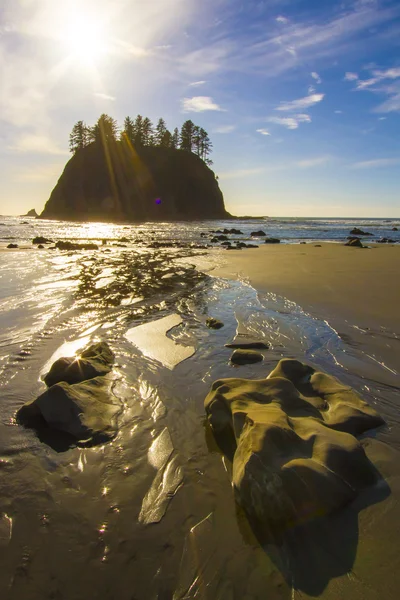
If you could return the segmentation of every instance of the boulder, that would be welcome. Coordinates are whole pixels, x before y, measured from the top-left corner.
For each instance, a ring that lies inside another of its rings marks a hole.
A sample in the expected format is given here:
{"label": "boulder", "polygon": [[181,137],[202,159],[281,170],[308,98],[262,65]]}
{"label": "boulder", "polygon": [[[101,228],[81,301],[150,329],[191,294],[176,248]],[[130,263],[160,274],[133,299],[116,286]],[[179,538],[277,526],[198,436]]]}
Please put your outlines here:
{"label": "boulder", "polygon": [[34,238],[33,237],[32,244],[43,244],[52,243],[52,240],[42,236],[38,236]]}
{"label": "boulder", "polygon": [[358,247],[363,248],[363,245],[360,239],[361,238],[351,238],[345,245],[345,246]]}
{"label": "boulder", "polygon": [[276,238],[267,238],[266,240],[265,238],[265,243],[268,244],[276,244],[280,243],[280,239]]}
{"label": "boulder", "polygon": [[247,349],[239,348],[234,351],[230,359],[233,364],[238,365],[252,364],[254,363],[261,362],[264,358],[262,354],[253,349]]}
{"label": "boulder", "polygon": [[[219,329],[223,327],[224,325],[221,321],[212,317],[208,317],[206,320],[206,326],[212,329]],[[229,249],[229,248],[230,247],[226,248]]]}
{"label": "boulder", "polygon": [[378,475],[355,436],[384,424],[383,419],[357,393],[334,378],[296,360],[283,359],[266,379],[252,380],[233,378],[216,381],[204,402],[209,424],[217,442],[223,452],[232,462],[232,480],[235,497],[261,533],[270,535],[277,540],[285,529],[336,511],[350,502],[364,489],[377,481]]}
{"label": "boulder", "polygon": [[63,357],[54,362],[49,372],[45,375],[44,380],[47,386],[51,386],[60,382],[65,382],[71,384],[75,384],[90,379],[107,374],[111,371],[114,360],[114,355],[106,342],[100,342],[92,345],[81,353],[80,357]]}
{"label": "boulder", "polygon": [[364,231],[360,229],[355,227],[350,231],[350,235],[355,235],[372,236],[375,234],[368,232],[364,232]]}
{"label": "boulder", "polygon": [[393,231],[398,231],[398,228],[397,227],[393,227],[392,230]]}
{"label": "boulder", "polygon": [[72,436],[77,440],[97,442],[111,439],[115,436],[117,428],[117,417],[122,408],[121,402],[112,393],[112,378],[104,377],[96,377],[87,381],[72,385],[65,382],[61,382],[52,386],[31,403],[27,403],[17,413],[18,421],[27,426],[37,427],[40,417],[48,427],[64,432]]}
{"label": "boulder", "polygon": [[7,245],[7,248],[12,249],[18,248],[18,244],[11,243]]}
{"label": "boulder", "polygon": [[384,237],[376,241],[376,243],[396,243],[396,240],[392,240],[394,239]]}
{"label": "boulder", "polygon": [[259,231],[255,231],[251,232],[251,236],[254,237],[265,237],[266,235],[266,233],[264,231],[260,230]]}

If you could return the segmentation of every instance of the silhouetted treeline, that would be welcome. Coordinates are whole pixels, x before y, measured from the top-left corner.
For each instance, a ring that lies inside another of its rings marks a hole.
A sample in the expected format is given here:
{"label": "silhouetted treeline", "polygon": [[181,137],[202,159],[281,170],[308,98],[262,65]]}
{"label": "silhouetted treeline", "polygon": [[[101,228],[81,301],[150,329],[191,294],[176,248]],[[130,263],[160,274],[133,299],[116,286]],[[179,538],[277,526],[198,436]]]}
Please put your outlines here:
{"label": "silhouetted treeline", "polygon": [[209,157],[212,150],[212,144],[206,131],[189,120],[185,121],[180,130],[176,127],[172,133],[168,130],[164,119],[160,118],[155,127],[149,118],[138,115],[134,120],[129,116],[124,119],[124,128],[120,131],[116,120],[106,114],[102,114],[94,126],[88,126],[82,121],[78,121],[72,129],[69,140],[70,152],[75,153],[91,143],[105,143],[111,139],[118,140],[125,140],[137,147],[146,146],[156,146],[183,150],[194,153],[208,164],[213,164]]}

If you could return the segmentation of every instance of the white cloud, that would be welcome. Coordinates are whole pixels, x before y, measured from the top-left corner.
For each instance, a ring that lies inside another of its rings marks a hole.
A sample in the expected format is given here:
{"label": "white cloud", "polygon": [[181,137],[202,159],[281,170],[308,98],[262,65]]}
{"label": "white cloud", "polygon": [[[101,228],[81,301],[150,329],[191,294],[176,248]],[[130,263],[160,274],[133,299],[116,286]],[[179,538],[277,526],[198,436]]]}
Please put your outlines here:
{"label": "white cloud", "polygon": [[322,80],[317,72],[312,72],[311,75],[311,77],[315,80],[317,84],[321,84],[322,82]]}
{"label": "white cloud", "polygon": [[268,136],[272,135],[268,132],[268,130],[262,128],[260,129],[255,130],[262,135],[264,136]]}
{"label": "white cloud", "polygon": [[388,118],[386,117],[379,117],[378,120],[383,121],[381,120],[385,120]]}
{"label": "white cloud", "polygon": [[182,104],[184,112],[193,112],[216,111],[224,111],[219,105],[215,103],[211,97],[203,96],[197,96],[190,98],[183,98]]}
{"label": "white cloud", "polygon": [[314,86],[310,85],[308,88],[308,94],[310,95],[315,93],[316,92],[316,88]]}
{"label": "white cloud", "polygon": [[278,23],[287,24],[289,21],[289,19],[281,15],[277,17],[276,20]]}
{"label": "white cloud", "polygon": [[343,111],[341,110],[335,110],[334,113],[337,114],[343,114]]}
{"label": "white cloud", "polygon": [[15,140],[15,142],[7,149],[20,153],[33,153],[59,155],[69,155],[68,151],[59,147],[53,140],[46,136],[32,133],[33,134],[28,134],[22,135]]}
{"label": "white cloud", "polygon": [[389,98],[372,110],[376,113],[385,112],[400,112],[400,82],[398,81],[400,78],[400,67],[393,67],[385,70],[381,70],[374,68],[370,69],[371,77],[364,80],[357,79],[356,90],[361,91],[365,90],[375,93],[381,93],[386,95]]}
{"label": "white cloud", "polygon": [[325,95],[326,94],[320,94],[312,94],[308,96],[295,100],[288,102],[282,102],[279,106],[275,108],[275,110],[282,111],[293,111],[308,108],[322,101]]}
{"label": "white cloud", "polygon": [[305,114],[297,114],[290,117],[271,117],[267,118],[267,122],[275,124],[284,126],[292,130],[299,128],[299,123],[310,123],[311,119],[309,115]]}
{"label": "white cloud", "polygon": [[199,80],[201,81],[196,81],[189,84],[190,87],[196,87],[204,85],[207,82],[204,80]]}
{"label": "white cloud", "polygon": [[358,162],[353,164],[351,168],[360,169],[364,169],[378,167],[387,167],[394,166],[400,164],[400,157],[398,158],[382,158],[365,161]]}
{"label": "white cloud", "polygon": [[351,72],[346,72],[345,77],[344,75],[344,80],[347,81],[355,81],[359,78],[357,73]]}
{"label": "white cloud", "polygon": [[233,132],[236,128],[236,126],[234,125],[221,125],[223,126],[219,126],[213,129],[213,133],[227,134]]}
{"label": "white cloud", "polygon": [[115,97],[104,93],[99,92],[95,92],[97,93],[94,93],[94,96],[100,99],[108,101],[115,101],[116,99]]}

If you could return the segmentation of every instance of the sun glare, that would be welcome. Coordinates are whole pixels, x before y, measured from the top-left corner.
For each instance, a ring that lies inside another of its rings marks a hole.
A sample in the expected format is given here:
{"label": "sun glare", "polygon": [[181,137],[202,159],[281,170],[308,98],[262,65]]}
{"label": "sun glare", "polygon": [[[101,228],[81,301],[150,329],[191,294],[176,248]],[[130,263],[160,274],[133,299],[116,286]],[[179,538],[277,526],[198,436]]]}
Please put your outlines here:
{"label": "sun glare", "polygon": [[94,63],[100,56],[106,52],[106,44],[104,38],[104,33],[99,25],[88,18],[80,18],[70,23],[65,33],[65,41],[71,54],[78,59],[84,62],[90,63]]}

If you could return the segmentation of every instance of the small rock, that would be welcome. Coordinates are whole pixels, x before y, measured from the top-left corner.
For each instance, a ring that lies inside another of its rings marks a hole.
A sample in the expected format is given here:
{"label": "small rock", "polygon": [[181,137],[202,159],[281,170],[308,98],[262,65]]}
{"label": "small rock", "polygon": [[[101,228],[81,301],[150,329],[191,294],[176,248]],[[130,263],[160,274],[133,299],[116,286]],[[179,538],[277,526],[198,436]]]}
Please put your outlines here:
{"label": "small rock", "polygon": [[392,230],[393,231],[398,231],[398,228],[397,227],[393,227]]}
{"label": "small rock", "polygon": [[11,243],[7,245],[7,248],[12,249],[18,248],[18,244]]}
{"label": "small rock", "polygon": [[44,245],[42,244],[40,244],[36,247],[39,249],[43,249],[44,247]]}
{"label": "small rock", "polygon": [[358,238],[352,238],[354,239],[350,239],[345,245],[345,246],[358,247],[362,248],[363,246],[361,240]]}
{"label": "small rock", "polygon": [[257,231],[251,232],[251,236],[254,237],[265,237],[266,235],[266,233],[264,231],[260,230],[261,231]]}
{"label": "small rock", "polygon": [[63,381],[71,384],[75,384],[95,377],[102,376],[110,372],[114,361],[114,355],[106,342],[100,342],[92,345],[81,353],[80,357],[63,357],[54,362],[50,370],[43,379],[49,387],[55,384]]}
{"label": "small rock", "polygon": [[265,238],[265,243],[268,244],[276,244],[280,243],[280,239],[276,238],[267,238],[266,240]]}
{"label": "small rock", "polygon": [[219,329],[223,327],[224,325],[221,321],[212,317],[208,317],[206,320],[206,326],[212,329]]}
{"label": "small rock", "polygon": [[225,347],[235,349],[251,350],[262,349],[269,349],[269,344],[264,342],[251,342],[239,341],[235,341],[229,344],[225,344]]}
{"label": "small rock", "polygon": [[70,251],[73,250],[98,250],[98,245],[93,243],[74,243],[67,240],[59,240],[55,245],[57,249]]}
{"label": "small rock", "polygon": [[369,232],[365,232],[362,230],[358,228],[354,228],[350,231],[350,235],[358,235],[371,236],[375,234]]}
{"label": "small rock", "polygon": [[238,349],[233,352],[230,360],[233,364],[240,365],[251,364],[261,362],[264,358],[262,354],[254,350],[248,349]]}
{"label": "small rock", "polygon": [[313,246],[315,247],[322,247],[321,244],[317,244],[315,245]]}
{"label": "small rock", "polygon": [[41,244],[52,243],[52,240],[42,236],[38,236],[34,238],[33,237],[32,244]]}

